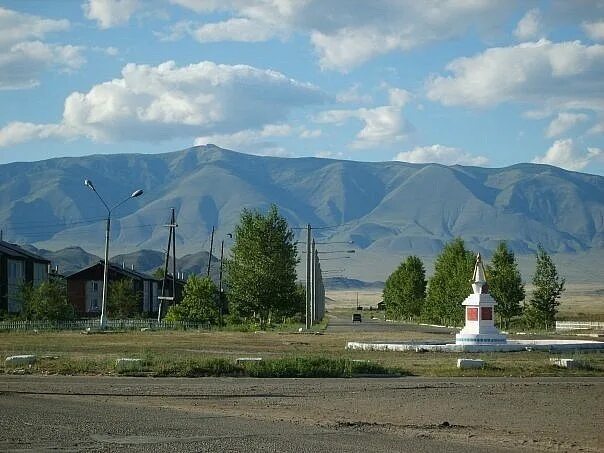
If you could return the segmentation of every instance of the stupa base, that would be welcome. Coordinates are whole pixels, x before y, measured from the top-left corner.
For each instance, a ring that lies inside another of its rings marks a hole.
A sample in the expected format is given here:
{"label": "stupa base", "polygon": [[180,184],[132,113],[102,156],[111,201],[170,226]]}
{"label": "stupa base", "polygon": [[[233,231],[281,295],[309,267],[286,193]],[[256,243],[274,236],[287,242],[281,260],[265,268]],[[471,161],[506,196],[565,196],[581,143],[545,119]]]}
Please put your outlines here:
{"label": "stupa base", "polygon": [[498,333],[480,334],[476,334],[460,333],[456,335],[456,344],[465,345],[478,345],[501,344],[507,344],[507,336],[504,334]]}

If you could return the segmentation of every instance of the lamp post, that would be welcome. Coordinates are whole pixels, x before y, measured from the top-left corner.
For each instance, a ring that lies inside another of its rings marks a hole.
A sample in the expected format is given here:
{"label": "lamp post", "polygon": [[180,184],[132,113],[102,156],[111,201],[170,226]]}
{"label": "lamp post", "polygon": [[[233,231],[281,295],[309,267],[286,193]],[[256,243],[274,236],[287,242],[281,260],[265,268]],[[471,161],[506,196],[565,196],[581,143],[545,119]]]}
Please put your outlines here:
{"label": "lamp post", "polygon": [[91,180],[85,179],[84,184],[95,193],[107,210],[106,229],[105,241],[104,264],[103,289],[100,324],[100,328],[103,329],[106,327],[107,319],[107,311],[106,307],[108,288],[108,262],[111,215],[112,211],[130,199],[135,198],[143,194],[143,190],[139,189],[135,191],[128,197],[110,208],[95,188]]}

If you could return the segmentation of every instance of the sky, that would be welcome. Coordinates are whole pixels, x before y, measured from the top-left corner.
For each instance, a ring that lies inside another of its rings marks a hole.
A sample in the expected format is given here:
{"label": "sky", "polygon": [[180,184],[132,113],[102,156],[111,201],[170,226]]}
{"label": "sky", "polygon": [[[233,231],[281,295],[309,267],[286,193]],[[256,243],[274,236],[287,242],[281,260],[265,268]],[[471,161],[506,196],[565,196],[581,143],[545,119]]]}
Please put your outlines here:
{"label": "sky", "polygon": [[604,0],[82,0],[0,0],[0,164],[94,154],[170,152],[208,143],[251,154],[291,157],[313,156],[364,161],[398,161],[502,167],[523,162],[542,163],[604,176]]}

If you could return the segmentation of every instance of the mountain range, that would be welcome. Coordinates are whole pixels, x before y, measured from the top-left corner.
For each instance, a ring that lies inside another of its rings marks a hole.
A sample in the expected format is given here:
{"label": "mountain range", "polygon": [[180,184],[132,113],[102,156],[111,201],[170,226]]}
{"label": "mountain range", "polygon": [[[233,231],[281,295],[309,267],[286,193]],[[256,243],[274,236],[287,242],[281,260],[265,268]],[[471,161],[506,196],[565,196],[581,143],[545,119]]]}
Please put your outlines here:
{"label": "mountain range", "polygon": [[[601,255],[604,248],[604,177],[568,171],[547,165],[521,164],[503,168],[488,168],[395,162],[361,162],[314,158],[281,158],[242,154],[208,145],[170,153],[149,155],[139,154],[99,155],[0,165],[0,225],[5,240],[51,250],[79,246],[99,256],[103,254],[106,210],[96,194],[83,184],[89,178],[110,208],[125,199],[136,189],[144,189],[143,196],[128,200],[111,212],[111,255],[145,250],[163,250],[167,245],[170,208],[177,210],[177,256],[183,256],[209,250],[209,238],[213,225],[216,230],[213,252],[217,256],[222,239],[227,250],[231,240],[226,233],[233,231],[243,208],[266,210],[274,202],[298,235],[298,241],[305,241],[305,226],[310,223],[320,251],[336,251],[350,246],[324,243],[353,243],[358,252],[348,260],[357,275],[365,280],[384,280],[392,265],[408,254],[432,257],[439,253],[445,243],[455,237],[462,237],[470,248],[488,254],[503,239],[519,254],[531,254],[540,243],[550,252]],[[363,276],[363,268],[372,270]]]}

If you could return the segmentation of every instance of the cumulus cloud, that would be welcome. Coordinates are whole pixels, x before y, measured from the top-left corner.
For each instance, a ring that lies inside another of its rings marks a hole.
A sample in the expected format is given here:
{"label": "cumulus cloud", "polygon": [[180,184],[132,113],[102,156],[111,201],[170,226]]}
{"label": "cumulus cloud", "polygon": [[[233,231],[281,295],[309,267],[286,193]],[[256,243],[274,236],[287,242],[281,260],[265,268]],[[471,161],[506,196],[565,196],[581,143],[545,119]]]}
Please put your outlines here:
{"label": "cumulus cloud", "polygon": [[578,113],[560,112],[550,123],[547,129],[546,134],[547,137],[551,138],[559,136],[563,134],[576,125],[589,119],[588,115],[582,113]]}
{"label": "cumulus cloud", "polygon": [[[55,125],[24,125],[27,123],[14,123],[0,130],[5,142],[15,143],[41,137],[43,132],[60,129],[63,136],[84,136],[99,142],[126,140],[155,141],[180,137],[194,137],[203,134],[231,134],[249,129],[257,129],[285,120],[291,109],[323,102],[325,95],[314,86],[291,79],[278,72],[242,65],[220,65],[207,61],[178,68],[174,62],[169,61],[156,66],[129,64],[122,69],[122,78],[95,85],[86,93],[75,92],[66,97],[62,122]],[[276,134],[276,129],[272,126],[269,133]]]}
{"label": "cumulus cloud", "polygon": [[491,48],[475,56],[455,59],[446,68],[452,74],[445,76],[434,76],[427,83],[427,94],[430,99],[450,106],[455,105],[478,107],[492,106],[505,102],[533,103],[554,110],[585,108],[600,110],[604,109],[604,79],[601,75],[604,71],[604,45],[584,45],[579,41],[555,43],[545,40],[536,42],[524,43],[510,47]]}
{"label": "cumulus cloud", "polygon": [[556,166],[570,170],[578,171],[583,169],[588,165],[596,161],[604,162],[604,150],[593,147],[589,147],[585,150],[579,149],[572,139],[556,140],[543,156],[537,156],[533,161],[533,163],[547,164]]}
{"label": "cumulus cloud", "polygon": [[139,0],[89,0],[82,5],[86,19],[97,21],[99,28],[106,29],[125,24],[129,21],[130,17],[142,6]]}
{"label": "cumulus cloud", "polygon": [[409,151],[398,153],[393,160],[414,163],[439,163],[445,165],[466,165],[483,166],[489,163],[487,158],[483,156],[475,156],[459,148],[445,146],[438,144],[433,145],[416,147]]}
{"label": "cumulus cloud", "polygon": [[225,0],[221,1],[171,0],[171,2],[201,14],[224,13],[231,15],[228,19],[215,22],[206,22],[190,29],[190,34],[201,42],[221,40],[250,41],[266,40],[296,32],[307,34],[317,53],[322,67],[346,72],[376,56],[397,50],[404,51],[426,44],[463,35],[468,30],[478,28],[482,31],[493,29],[504,23],[509,12],[513,10],[519,2],[515,0],[496,2],[488,0],[474,0],[470,2],[430,0],[421,1],[413,0],[374,0],[370,2],[362,0]]}
{"label": "cumulus cloud", "polygon": [[598,41],[604,41],[604,20],[600,21],[592,22],[583,22],[582,26],[585,32],[591,40]]}
{"label": "cumulus cloud", "polygon": [[362,103],[364,104],[372,102],[372,97],[368,94],[364,93],[360,93],[360,85],[356,84],[344,90],[337,94],[336,98],[337,102],[342,103]]}
{"label": "cumulus cloud", "polygon": [[541,12],[536,8],[528,11],[519,22],[513,33],[516,38],[523,41],[543,37],[539,35],[542,33]]}
{"label": "cumulus cloud", "polygon": [[268,124],[260,129],[255,130],[249,129],[244,130],[231,134],[219,134],[196,137],[194,144],[198,145],[214,144],[223,148],[247,152],[251,154],[281,156],[288,154],[283,147],[277,145],[272,139],[280,137],[291,136],[294,132],[294,128],[286,124]]}
{"label": "cumulus cloud", "polygon": [[320,123],[328,123],[342,125],[350,119],[357,119],[363,121],[363,127],[357,134],[352,146],[359,149],[373,147],[395,143],[404,140],[412,129],[412,127],[405,118],[402,111],[405,104],[410,98],[409,92],[396,88],[390,88],[389,93],[390,104],[373,108],[365,108],[342,110],[331,110],[323,112],[317,116],[316,121]]}
{"label": "cumulus cloud", "polygon": [[17,12],[0,7],[0,62],[0,89],[17,89],[30,88],[39,84],[39,78],[44,71],[51,68],[55,68],[59,70],[73,70],[78,68],[86,61],[81,53],[82,47],[68,45],[50,44],[40,41],[49,33],[65,31],[71,26],[67,20],[54,20]]}

